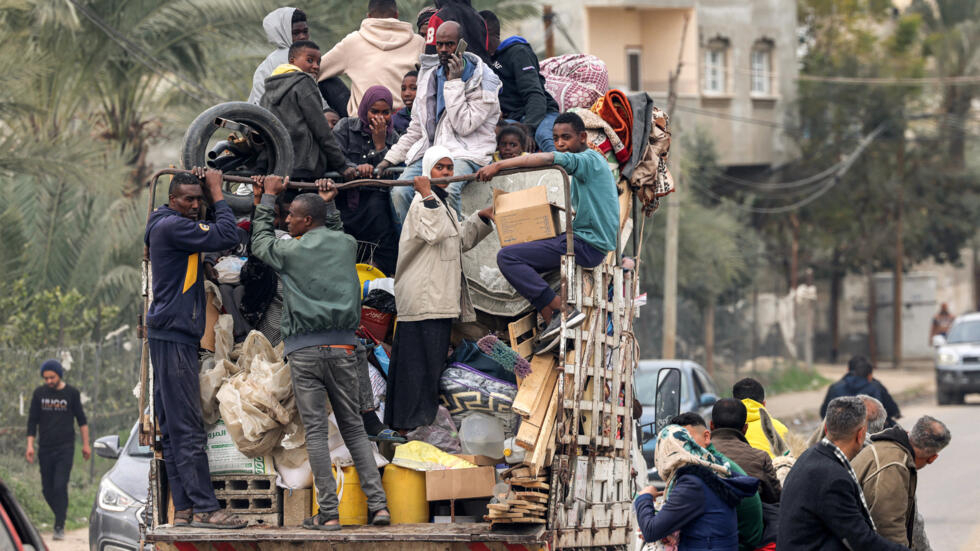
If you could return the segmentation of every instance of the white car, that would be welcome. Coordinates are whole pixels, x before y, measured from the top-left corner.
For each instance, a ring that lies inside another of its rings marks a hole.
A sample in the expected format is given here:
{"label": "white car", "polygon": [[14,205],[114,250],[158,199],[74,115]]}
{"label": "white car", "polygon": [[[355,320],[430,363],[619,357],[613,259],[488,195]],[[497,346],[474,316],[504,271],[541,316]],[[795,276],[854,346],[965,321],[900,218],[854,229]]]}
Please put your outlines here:
{"label": "white car", "polygon": [[933,343],[936,348],[936,368],[937,400],[940,405],[963,403],[966,393],[980,393],[980,313],[973,313],[957,317],[945,338],[939,335],[933,338]]}

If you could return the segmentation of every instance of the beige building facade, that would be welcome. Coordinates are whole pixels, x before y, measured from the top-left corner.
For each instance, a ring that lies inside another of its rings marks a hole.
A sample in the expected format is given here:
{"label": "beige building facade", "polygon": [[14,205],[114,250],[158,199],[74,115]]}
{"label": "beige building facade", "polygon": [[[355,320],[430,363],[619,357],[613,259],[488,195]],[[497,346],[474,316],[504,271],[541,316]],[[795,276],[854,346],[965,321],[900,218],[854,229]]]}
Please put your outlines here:
{"label": "beige building facade", "polygon": [[[550,3],[554,13],[553,37],[556,54],[583,52],[601,57],[609,68],[610,86],[627,91],[647,91],[660,106],[666,104],[671,73],[681,64],[677,79],[678,104],[673,119],[675,135],[700,128],[713,138],[723,166],[749,169],[773,166],[789,160],[794,149],[784,130],[795,99],[797,37],[795,1],[783,0],[572,0]],[[503,31],[525,36],[539,53],[545,50],[544,22],[535,17]]]}

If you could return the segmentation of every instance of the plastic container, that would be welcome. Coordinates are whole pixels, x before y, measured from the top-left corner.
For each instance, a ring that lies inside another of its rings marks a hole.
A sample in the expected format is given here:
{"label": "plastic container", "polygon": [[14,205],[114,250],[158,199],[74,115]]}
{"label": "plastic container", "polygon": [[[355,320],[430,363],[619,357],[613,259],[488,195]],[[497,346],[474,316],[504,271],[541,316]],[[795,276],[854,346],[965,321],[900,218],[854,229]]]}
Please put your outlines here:
{"label": "plastic container", "polygon": [[505,440],[503,446],[503,454],[505,461],[509,464],[518,464],[523,462],[525,458],[525,454],[526,450],[522,447],[516,445],[515,437],[510,437]]}
{"label": "plastic container", "polygon": [[[339,472],[335,464],[333,468],[339,502],[338,510],[340,525],[366,525],[368,520],[368,513],[367,498],[360,486],[360,481],[354,466],[342,467]],[[316,487],[314,483],[312,514],[316,515],[319,510]]]}
{"label": "plastic container", "polygon": [[480,413],[472,413],[463,420],[459,432],[459,436],[464,454],[481,455],[493,458],[503,457],[504,442],[505,438],[504,430],[500,422],[494,417]]}
{"label": "plastic container", "polygon": [[425,472],[416,471],[388,463],[384,468],[382,483],[386,496],[392,524],[410,524],[429,523],[429,505],[426,499]]}

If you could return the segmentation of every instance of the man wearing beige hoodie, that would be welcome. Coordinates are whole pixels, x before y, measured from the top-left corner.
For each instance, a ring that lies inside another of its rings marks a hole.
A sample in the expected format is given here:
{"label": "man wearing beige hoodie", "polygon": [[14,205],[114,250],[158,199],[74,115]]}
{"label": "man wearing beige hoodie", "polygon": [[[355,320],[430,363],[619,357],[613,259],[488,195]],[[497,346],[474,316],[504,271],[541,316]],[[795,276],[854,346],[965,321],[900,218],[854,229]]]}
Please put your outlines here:
{"label": "man wearing beige hoodie", "polygon": [[358,30],[349,34],[322,57],[320,65],[319,81],[346,73],[352,82],[348,113],[357,113],[360,100],[367,89],[375,85],[385,86],[391,91],[395,102],[393,110],[401,109],[400,88],[403,76],[410,71],[415,70],[424,47],[424,39],[415,33],[412,24],[398,20],[398,12],[395,0],[369,0],[368,13]]}

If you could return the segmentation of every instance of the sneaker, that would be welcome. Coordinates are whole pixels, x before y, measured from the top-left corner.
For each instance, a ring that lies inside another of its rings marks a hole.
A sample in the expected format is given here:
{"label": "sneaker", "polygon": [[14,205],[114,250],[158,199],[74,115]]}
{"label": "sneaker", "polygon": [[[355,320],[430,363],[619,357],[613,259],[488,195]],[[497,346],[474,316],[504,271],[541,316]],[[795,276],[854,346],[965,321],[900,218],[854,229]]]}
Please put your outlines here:
{"label": "sneaker", "polygon": [[[561,330],[561,314],[553,316],[551,321],[545,329],[538,336],[539,341],[548,341],[553,338],[558,336]],[[567,329],[574,329],[583,323],[585,319],[585,315],[576,308],[572,308],[566,315],[567,319],[566,324]]]}
{"label": "sneaker", "polygon": [[553,351],[559,343],[561,339],[560,335],[555,335],[552,339],[548,340],[539,340],[535,346],[533,350],[533,354],[536,355],[544,354]]}
{"label": "sneaker", "polygon": [[64,532],[64,528],[62,527],[55,527],[54,529],[53,536],[53,540],[58,541],[64,540],[65,537]]}

